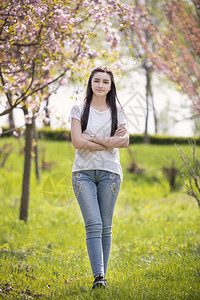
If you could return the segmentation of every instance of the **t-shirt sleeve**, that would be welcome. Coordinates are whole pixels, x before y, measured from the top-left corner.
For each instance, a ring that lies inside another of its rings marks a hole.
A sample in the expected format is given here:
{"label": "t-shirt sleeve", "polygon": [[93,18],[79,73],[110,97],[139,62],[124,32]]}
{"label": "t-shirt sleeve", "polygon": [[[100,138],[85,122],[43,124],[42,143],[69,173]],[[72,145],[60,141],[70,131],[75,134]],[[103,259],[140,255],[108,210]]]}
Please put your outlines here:
{"label": "t-shirt sleeve", "polygon": [[127,124],[127,122],[125,114],[122,108],[120,107],[118,107],[118,126],[120,126],[122,124]]}
{"label": "t-shirt sleeve", "polygon": [[74,105],[71,110],[69,117],[69,121],[71,121],[72,118],[74,118],[80,121],[81,119],[81,107],[77,105]]}

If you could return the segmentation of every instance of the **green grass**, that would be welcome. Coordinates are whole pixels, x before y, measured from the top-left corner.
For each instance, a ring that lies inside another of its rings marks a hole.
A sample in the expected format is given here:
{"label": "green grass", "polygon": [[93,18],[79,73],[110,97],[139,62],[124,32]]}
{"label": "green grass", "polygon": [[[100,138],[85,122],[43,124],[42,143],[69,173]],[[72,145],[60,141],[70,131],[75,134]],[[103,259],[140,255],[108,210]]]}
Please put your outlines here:
{"label": "green grass", "polygon": [[[23,162],[23,156],[18,153],[23,146],[23,142],[11,138],[0,140],[0,148],[5,142],[10,142],[16,147],[6,162],[5,167],[0,169],[0,253],[1,257],[0,278],[0,296],[5,299],[153,299],[200,299],[200,293],[200,217],[200,212],[197,204],[194,199],[187,196],[184,192],[181,174],[177,180],[177,187],[175,191],[171,192],[166,178],[162,172],[162,166],[169,166],[173,158],[177,167],[181,168],[181,172],[185,173],[178,151],[174,146],[136,145],[131,146],[139,166],[145,169],[144,174],[132,174],[125,171],[131,161],[127,149],[121,149],[120,153],[124,176],[113,219],[113,241],[107,276],[107,288],[103,290],[92,290],[91,286],[93,281],[91,269],[86,249],[84,224],[76,199],[60,208],[58,202],[54,206],[47,202],[43,195],[43,185],[45,181],[51,174],[60,173],[67,174],[70,185],[71,177],[71,169],[74,157],[74,149],[70,143],[45,141],[39,141],[39,146],[46,148],[46,161],[57,161],[50,171],[41,171],[41,185],[37,185],[34,172],[34,164],[32,165],[29,219],[26,224],[19,220],[19,210],[22,180]],[[182,146],[184,150],[190,153],[190,146]]]}

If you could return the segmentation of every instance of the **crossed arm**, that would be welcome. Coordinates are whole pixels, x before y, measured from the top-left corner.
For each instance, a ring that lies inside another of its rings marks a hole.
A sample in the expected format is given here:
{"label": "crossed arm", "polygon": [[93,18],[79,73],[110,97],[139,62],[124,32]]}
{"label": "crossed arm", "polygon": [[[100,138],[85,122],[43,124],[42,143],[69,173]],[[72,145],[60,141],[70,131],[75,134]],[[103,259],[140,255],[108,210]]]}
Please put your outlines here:
{"label": "crossed arm", "polygon": [[75,149],[95,150],[98,151],[104,150],[110,148],[127,148],[129,144],[129,135],[126,129],[125,124],[120,125],[115,132],[114,136],[110,137],[96,136],[96,137],[92,139],[89,134],[82,133],[80,121],[74,118],[72,118],[71,125],[71,135],[72,143]]}

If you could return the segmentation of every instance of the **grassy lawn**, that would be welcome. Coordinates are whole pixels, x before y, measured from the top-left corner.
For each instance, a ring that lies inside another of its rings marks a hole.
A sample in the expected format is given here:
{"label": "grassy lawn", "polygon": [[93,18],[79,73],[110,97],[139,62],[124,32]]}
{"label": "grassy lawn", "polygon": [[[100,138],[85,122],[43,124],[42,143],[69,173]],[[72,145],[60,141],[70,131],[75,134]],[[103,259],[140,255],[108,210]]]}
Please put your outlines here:
{"label": "grassy lawn", "polygon": [[[184,193],[182,174],[185,170],[176,147],[172,146],[144,145],[136,144],[131,147],[139,167],[145,170],[142,174],[128,173],[127,168],[130,163],[130,155],[126,149],[120,149],[121,162],[124,172],[124,179],[118,199],[113,220],[113,241],[107,275],[107,288],[103,290],[91,290],[93,279],[85,244],[85,232],[83,220],[75,198],[69,203],[62,200],[55,202],[48,200],[44,193],[44,187],[50,177],[58,174],[66,174],[70,187],[71,183],[71,169],[74,157],[74,149],[70,143],[63,142],[39,141],[39,147],[46,149],[45,160],[55,162],[51,169],[41,172],[41,184],[37,184],[34,171],[34,161],[32,165],[30,202],[29,209],[29,219],[27,223],[19,220],[19,211],[22,181],[23,157],[20,153],[23,148],[23,140],[10,139],[0,139],[0,149],[5,142],[14,144],[14,150],[8,158],[4,167],[0,169],[0,253],[1,257],[0,268],[0,297],[4,299],[148,299],[200,299],[200,212],[196,201]],[[180,172],[176,184],[176,190],[170,192],[169,184],[162,170],[162,166],[169,167],[173,160]],[[181,146],[187,153],[191,152],[189,146]],[[196,151],[200,154],[200,146]]]}

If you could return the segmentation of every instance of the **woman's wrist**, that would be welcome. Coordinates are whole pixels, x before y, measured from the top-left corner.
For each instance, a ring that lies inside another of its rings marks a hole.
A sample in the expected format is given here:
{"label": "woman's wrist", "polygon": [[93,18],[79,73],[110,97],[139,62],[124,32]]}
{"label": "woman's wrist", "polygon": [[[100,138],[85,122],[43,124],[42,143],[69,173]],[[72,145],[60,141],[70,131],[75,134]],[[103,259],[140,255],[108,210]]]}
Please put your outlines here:
{"label": "woman's wrist", "polygon": [[91,141],[93,141],[93,143],[96,136],[96,134],[90,134]]}

